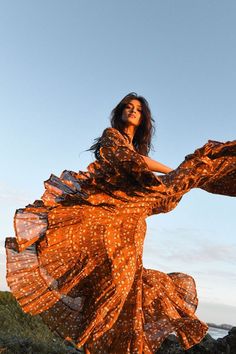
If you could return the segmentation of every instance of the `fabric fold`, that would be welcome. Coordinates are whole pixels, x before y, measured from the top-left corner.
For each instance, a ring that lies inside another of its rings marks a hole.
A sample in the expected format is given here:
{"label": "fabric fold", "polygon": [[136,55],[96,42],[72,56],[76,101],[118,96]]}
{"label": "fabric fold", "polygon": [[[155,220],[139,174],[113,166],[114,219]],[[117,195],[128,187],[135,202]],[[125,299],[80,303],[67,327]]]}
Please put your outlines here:
{"label": "fabric fold", "polygon": [[198,302],[194,279],[189,275],[177,272],[168,274],[155,270],[145,269],[142,262],[143,248],[146,231],[146,218],[151,215],[167,212],[176,207],[184,194],[194,188],[200,188],[209,192],[236,197],[236,141],[223,143],[210,140],[202,147],[187,155],[182,163],[173,171],[165,175],[158,176],[149,170],[142,156],[130,148],[125,137],[115,128],[106,128],[102,134],[98,158],[87,167],[87,171],[63,171],[60,177],[53,175],[44,183],[45,191],[41,199],[16,211],[14,221],[16,238],[6,238],[7,266],[7,282],[12,292],[24,311],[33,314],[40,314],[46,324],[64,338],[71,339],[79,348],[82,344],[89,354],[111,354],[130,353],[149,354],[154,353],[169,334],[175,332],[183,347],[187,349],[201,341],[207,331],[207,325],[196,317],[195,313]]}

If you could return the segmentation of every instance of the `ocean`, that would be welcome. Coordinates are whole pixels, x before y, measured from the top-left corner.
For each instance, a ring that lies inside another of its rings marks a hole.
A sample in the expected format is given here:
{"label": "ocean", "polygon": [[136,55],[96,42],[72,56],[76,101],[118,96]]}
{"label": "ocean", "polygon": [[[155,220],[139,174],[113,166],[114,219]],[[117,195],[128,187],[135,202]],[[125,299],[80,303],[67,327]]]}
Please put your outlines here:
{"label": "ocean", "polygon": [[219,328],[209,327],[208,333],[215,339],[222,338],[228,334],[228,330],[221,329]]}

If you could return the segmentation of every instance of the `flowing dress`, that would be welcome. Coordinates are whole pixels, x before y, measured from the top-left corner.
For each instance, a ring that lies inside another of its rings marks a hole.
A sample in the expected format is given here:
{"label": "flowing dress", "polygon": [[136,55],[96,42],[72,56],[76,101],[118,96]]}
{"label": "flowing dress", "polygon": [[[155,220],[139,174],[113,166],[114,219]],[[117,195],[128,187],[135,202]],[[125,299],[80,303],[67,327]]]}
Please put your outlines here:
{"label": "flowing dress", "polygon": [[198,302],[194,278],[184,273],[165,273],[143,267],[142,257],[146,228],[146,217],[156,214],[169,212],[176,206],[184,194],[193,188],[201,188],[209,192],[232,196],[236,196],[236,140],[224,143],[213,141],[209,141],[201,148],[186,157],[177,169],[165,175],[159,176],[150,171],[142,156],[129,147],[126,139],[117,129],[108,127],[104,130],[101,138],[98,158],[88,166],[85,172],[64,171],[59,178],[52,174],[45,184],[45,191],[41,199],[16,211],[14,221],[16,238],[6,238],[7,266],[7,282],[12,292],[24,311],[33,315],[39,314],[50,328],[62,337],[72,341],[79,347],[84,346],[86,354],[99,354],[154,353],[169,334],[174,332],[185,350],[201,341],[208,329],[207,325],[198,319],[195,313]]}

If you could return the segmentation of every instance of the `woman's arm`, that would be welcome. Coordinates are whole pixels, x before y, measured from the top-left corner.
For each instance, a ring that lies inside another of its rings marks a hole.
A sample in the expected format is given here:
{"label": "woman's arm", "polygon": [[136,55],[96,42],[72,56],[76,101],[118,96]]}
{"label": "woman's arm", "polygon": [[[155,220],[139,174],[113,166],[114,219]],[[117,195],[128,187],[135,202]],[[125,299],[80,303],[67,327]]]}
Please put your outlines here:
{"label": "woman's arm", "polygon": [[[127,145],[127,141],[117,129],[113,128],[106,128],[101,136],[99,152],[100,159],[107,168],[110,169],[112,174],[118,174],[122,176],[133,183],[134,180],[139,184],[143,186],[143,188],[151,186],[159,185],[160,182],[156,175],[152,172],[143,156]],[[167,170],[169,168],[166,166]]]}
{"label": "woman's arm", "polygon": [[143,155],[141,155],[145,161],[149,169],[154,172],[167,173],[172,172],[170,171],[174,170],[169,167],[148,157]]}

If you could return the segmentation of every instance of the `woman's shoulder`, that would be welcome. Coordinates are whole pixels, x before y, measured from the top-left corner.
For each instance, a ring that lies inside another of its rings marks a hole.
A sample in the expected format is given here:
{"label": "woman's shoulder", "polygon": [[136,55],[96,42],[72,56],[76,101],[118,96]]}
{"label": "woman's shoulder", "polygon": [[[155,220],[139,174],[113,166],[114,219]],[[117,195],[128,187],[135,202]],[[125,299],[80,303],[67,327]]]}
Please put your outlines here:
{"label": "woman's shoulder", "polygon": [[118,129],[112,127],[109,127],[105,128],[102,134],[102,138],[114,139],[118,139],[124,141],[125,141],[125,137],[123,135]]}
{"label": "woman's shoulder", "polygon": [[108,128],[105,128],[102,134],[102,136],[107,135],[107,134],[110,135],[121,134],[116,128],[110,127],[106,127]]}
{"label": "woman's shoulder", "polygon": [[102,140],[105,141],[113,142],[116,146],[123,146],[127,147],[132,150],[135,151],[135,149],[133,145],[131,144],[130,143],[128,138],[124,135],[117,129],[112,127],[107,127],[103,132],[102,136]]}

